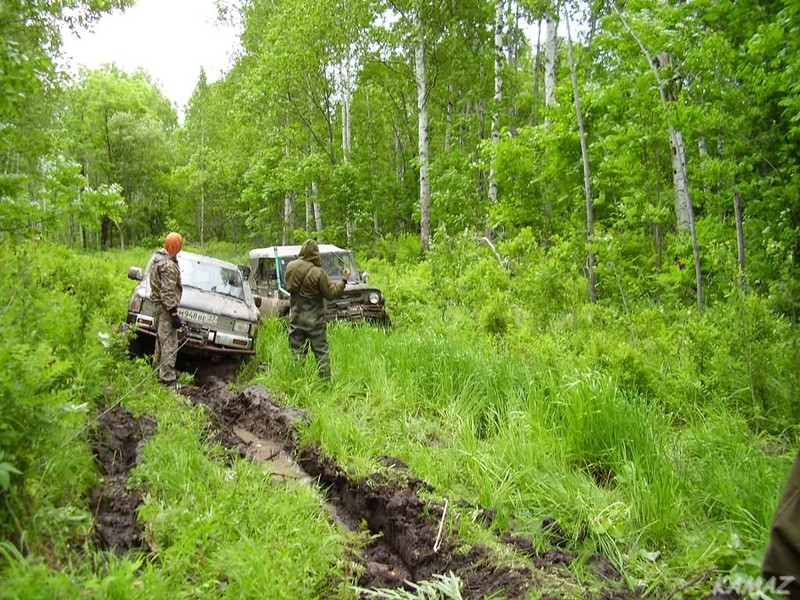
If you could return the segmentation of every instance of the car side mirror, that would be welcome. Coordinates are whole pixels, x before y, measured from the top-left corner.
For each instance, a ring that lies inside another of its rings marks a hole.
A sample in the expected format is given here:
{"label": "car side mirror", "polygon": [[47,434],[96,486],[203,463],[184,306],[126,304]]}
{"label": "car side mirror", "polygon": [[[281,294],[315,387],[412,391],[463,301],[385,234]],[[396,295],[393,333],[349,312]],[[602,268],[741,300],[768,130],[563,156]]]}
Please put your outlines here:
{"label": "car side mirror", "polygon": [[139,281],[143,280],[143,272],[140,267],[130,266],[127,275],[129,279]]}
{"label": "car side mirror", "polygon": [[259,295],[253,295],[254,303],[256,307],[260,308],[262,304],[262,297]]}
{"label": "car side mirror", "polygon": [[369,276],[368,272],[365,271],[360,273],[360,277],[365,284],[368,280]]}
{"label": "car side mirror", "polygon": [[238,265],[238,267],[244,279],[247,280],[250,278],[251,271],[251,267],[247,265]]}

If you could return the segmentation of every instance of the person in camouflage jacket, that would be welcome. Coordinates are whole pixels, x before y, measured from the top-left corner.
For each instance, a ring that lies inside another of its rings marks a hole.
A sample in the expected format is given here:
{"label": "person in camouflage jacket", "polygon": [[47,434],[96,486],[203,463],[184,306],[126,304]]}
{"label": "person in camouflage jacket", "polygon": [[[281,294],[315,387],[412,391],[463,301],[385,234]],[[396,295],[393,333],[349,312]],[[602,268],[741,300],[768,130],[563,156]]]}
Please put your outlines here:
{"label": "person in camouflage jacket", "polygon": [[344,291],[350,273],[348,269],[343,269],[342,280],[333,284],[322,268],[318,243],[310,238],[302,246],[298,258],[291,261],[286,268],[284,286],[290,293],[289,328],[289,341],[291,352],[295,357],[303,358],[308,354],[309,345],[315,357],[320,375],[325,380],[330,379],[331,374],[325,315],[325,301],[340,297]]}
{"label": "person in camouflage jacket", "polygon": [[780,589],[784,596],[793,600],[800,600],[800,452],[799,450],[772,521],[769,543],[762,564],[762,573],[767,580],[772,579],[776,588]]}
{"label": "person in camouflage jacket", "polygon": [[178,387],[177,374],[175,368],[177,353],[179,348],[178,331],[183,325],[177,312],[182,293],[181,276],[177,256],[181,249],[183,238],[179,233],[171,232],[166,236],[164,247],[155,252],[150,263],[149,281],[151,289],[151,297],[155,310],[155,325],[157,335],[154,358],[154,364],[161,382],[169,387]]}

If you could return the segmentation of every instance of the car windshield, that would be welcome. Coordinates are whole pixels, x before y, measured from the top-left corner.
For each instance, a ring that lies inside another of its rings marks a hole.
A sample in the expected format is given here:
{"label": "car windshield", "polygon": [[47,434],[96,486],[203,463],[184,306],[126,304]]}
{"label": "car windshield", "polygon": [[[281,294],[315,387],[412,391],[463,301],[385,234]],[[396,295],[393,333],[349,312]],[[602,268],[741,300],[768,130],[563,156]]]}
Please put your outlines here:
{"label": "car windshield", "polygon": [[322,267],[331,279],[341,279],[342,270],[346,268],[351,272],[351,279],[358,278],[359,274],[358,269],[355,263],[352,253],[348,252],[339,252],[335,253],[325,253],[321,254]]}
{"label": "car windshield", "polygon": [[238,268],[230,268],[211,263],[194,260],[183,259],[179,257],[182,285],[204,291],[227,295],[243,300],[245,299],[245,293],[242,275]]}
{"label": "car windshield", "polygon": [[[346,268],[351,272],[349,281],[360,281],[360,273],[354,259],[352,252],[327,252],[320,255],[321,259],[322,267],[331,280],[339,280],[342,276],[342,270]],[[285,280],[285,269],[287,264],[296,257],[284,257],[280,259],[281,275],[282,281]]]}

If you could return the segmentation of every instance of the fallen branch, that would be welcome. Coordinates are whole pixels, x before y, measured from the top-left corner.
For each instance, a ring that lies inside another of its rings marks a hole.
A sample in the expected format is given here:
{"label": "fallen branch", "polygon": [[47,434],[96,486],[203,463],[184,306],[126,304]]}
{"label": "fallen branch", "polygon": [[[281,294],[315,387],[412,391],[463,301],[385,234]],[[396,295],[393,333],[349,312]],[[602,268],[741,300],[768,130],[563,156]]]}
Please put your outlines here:
{"label": "fallen branch", "polygon": [[445,497],[445,502],[441,519],[439,525],[437,537],[433,547],[433,552],[437,554],[441,546],[441,541],[443,530],[443,526],[447,511],[448,505],[448,501]]}

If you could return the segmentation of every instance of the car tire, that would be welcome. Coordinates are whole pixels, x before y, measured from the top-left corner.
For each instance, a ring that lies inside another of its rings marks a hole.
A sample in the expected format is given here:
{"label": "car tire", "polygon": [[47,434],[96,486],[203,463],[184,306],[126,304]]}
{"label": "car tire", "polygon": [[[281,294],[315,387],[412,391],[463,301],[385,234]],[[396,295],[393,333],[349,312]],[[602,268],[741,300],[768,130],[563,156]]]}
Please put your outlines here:
{"label": "car tire", "polygon": [[136,358],[153,354],[155,350],[155,340],[150,337],[137,334],[132,337],[130,341],[128,350],[131,357]]}

